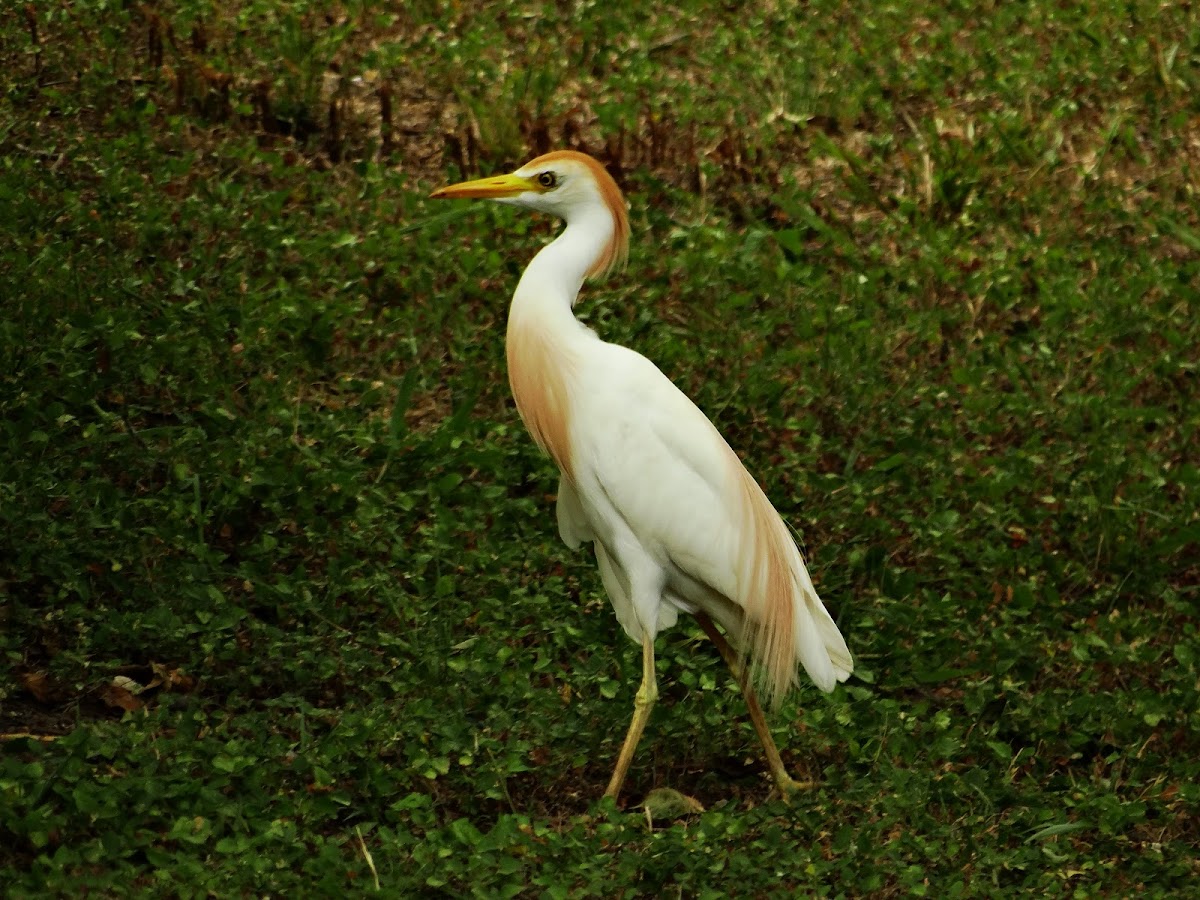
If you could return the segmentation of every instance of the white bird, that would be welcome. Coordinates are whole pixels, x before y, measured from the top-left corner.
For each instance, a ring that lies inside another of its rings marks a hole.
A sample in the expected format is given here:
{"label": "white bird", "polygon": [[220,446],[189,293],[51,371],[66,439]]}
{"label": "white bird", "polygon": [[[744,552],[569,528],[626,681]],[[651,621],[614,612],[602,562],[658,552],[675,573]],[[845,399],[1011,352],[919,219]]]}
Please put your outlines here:
{"label": "white bird", "polygon": [[590,155],[560,150],[536,158],[513,173],[439,188],[432,198],[487,198],[555,215],[567,223],[557,238],[536,254],[519,281],[510,306],[506,343],[510,383],[518,410],[533,439],[560,469],[556,517],[561,538],[571,549],[592,542],[605,588],[622,628],[643,650],[643,675],[631,724],[605,795],[617,797],[657,695],[654,643],[657,633],[675,624],[680,612],[690,613],[714,642],[739,682],[774,778],[783,796],[808,785],[792,780],[783,766],[746,671],[746,659],[767,699],[779,700],[795,686],[798,666],[826,693],[848,677],[854,665],[845,641],[817,595],[802,558],[782,518],[707,417],[653,363],[633,350],[603,341],[571,312],[584,280],[623,265],[628,251],[629,227],[624,198],[610,174]]}

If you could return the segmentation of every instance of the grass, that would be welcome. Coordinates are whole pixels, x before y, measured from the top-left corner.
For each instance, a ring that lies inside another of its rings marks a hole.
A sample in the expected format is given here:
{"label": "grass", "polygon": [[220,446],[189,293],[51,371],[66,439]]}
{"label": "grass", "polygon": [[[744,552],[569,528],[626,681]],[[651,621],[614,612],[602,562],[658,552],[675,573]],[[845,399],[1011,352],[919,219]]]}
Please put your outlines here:
{"label": "grass", "polygon": [[[93,0],[0,11],[0,410],[0,650],[0,876],[11,895],[475,894],[480,896],[1175,895],[1199,875],[1200,732],[1198,370],[1200,48],[1185,6],[919,3],[915,6],[660,4],[651,11],[539,3],[172,2],[141,8]],[[430,187],[568,144],[599,154],[628,190],[635,241],[629,272],[589,291],[579,311],[604,336],[646,352],[709,413],[804,539],[814,575],[858,659],[857,677],[828,698],[808,688],[772,718],[787,763],[821,785],[788,807],[774,798],[736,689],[698,630],[686,624],[659,639],[662,693],[620,806],[598,802],[631,711],[639,654],[618,630],[591,562],[562,548],[552,521],[553,472],[518,424],[503,372],[504,305],[523,263],[556,226],[499,208],[446,209],[424,201]],[[662,786],[698,799],[707,811],[647,818],[639,801]]]}

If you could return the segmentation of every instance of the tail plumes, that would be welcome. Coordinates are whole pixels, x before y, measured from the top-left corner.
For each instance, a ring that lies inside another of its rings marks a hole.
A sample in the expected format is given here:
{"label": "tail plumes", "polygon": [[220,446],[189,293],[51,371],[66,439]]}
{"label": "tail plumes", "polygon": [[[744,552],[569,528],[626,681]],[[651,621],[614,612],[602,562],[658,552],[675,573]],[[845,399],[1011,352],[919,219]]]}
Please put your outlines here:
{"label": "tail plumes", "polygon": [[853,670],[853,659],[838,628],[817,595],[800,554],[783,521],[753,479],[744,471],[743,573],[741,605],[744,615],[742,653],[747,655],[761,692],[769,703],[777,704],[795,685],[800,666],[823,692],[832,691],[837,682],[846,680]]}

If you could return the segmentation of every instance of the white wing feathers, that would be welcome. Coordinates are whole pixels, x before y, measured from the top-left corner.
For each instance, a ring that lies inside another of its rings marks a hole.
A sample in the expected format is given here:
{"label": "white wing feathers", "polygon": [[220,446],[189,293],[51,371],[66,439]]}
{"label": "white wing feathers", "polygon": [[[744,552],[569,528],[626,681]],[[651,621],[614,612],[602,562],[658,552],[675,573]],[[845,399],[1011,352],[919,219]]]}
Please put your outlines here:
{"label": "white wing feathers", "polygon": [[561,540],[572,550],[577,550],[582,543],[594,541],[594,536],[585,517],[579,496],[566,477],[561,475],[558,488],[556,507],[556,516]]}
{"label": "white wing feathers", "polygon": [[[569,547],[594,539],[603,569],[612,568],[603,581],[624,580],[620,548],[633,542],[664,572],[665,588],[657,610],[643,617],[651,628],[672,624],[677,609],[701,609],[723,624],[751,660],[767,697],[781,698],[794,684],[798,662],[821,689],[827,691],[851,672],[853,663],[842,636],[817,595],[787,527],[732,450],[702,412],[647,359],[625,348],[597,341],[590,345],[572,394],[571,439],[575,481],[561,480],[557,514],[560,534]],[[629,608],[618,610],[618,619],[633,638],[641,638]],[[638,602],[627,596],[613,596],[614,606]]]}

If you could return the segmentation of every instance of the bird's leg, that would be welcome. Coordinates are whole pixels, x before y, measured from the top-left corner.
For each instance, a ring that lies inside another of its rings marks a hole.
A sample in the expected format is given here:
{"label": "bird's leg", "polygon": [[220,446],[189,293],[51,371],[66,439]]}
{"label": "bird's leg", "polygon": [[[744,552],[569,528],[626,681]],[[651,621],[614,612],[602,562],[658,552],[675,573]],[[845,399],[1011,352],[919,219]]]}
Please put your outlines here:
{"label": "bird's leg", "polygon": [[633,717],[613,774],[604,796],[616,798],[619,793],[636,749],[658,694],[656,680],[653,636],[646,632],[642,638],[643,660],[643,677],[635,698],[635,707]]}
{"label": "bird's leg", "polygon": [[751,720],[763,747],[771,773],[782,795],[786,800],[793,791],[812,789],[813,782],[798,782],[788,775],[773,739],[747,672],[729,643],[717,628],[710,617],[697,610],[695,617],[708,638],[716,645],[721,655],[737,681],[745,699]]}

